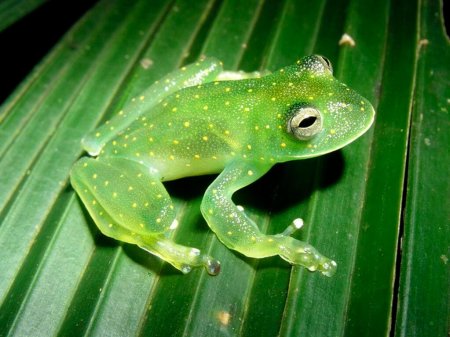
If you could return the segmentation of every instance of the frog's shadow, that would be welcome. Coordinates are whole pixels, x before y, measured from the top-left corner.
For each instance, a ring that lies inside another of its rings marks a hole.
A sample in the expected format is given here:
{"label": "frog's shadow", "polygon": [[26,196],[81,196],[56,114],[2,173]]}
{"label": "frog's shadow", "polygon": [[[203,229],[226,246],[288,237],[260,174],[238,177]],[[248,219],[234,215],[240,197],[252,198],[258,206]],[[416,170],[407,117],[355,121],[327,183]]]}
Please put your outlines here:
{"label": "frog's shadow", "polygon": [[[236,192],[232,200],[237,204],[242,205],[257,212],[273,214],[280,213],[293,206],[304,202],[309,199],[315,190],[323,190],[335,184],[342,175],[344,168],[344,158],[341,151],[336,151],[327,155],[311,159],[294,161],[276,165],[265,175],[254,183]],[[206,189],[217,176],[213,175],[206,176],[192,177],[164,183],[171,197],[188,202],[202,198]],[[163,275],[181,274],[176,269],[163,263],[162,260],[131,244],[122,244],[123,250],[132,260],[146,267],[150,272]],[[96,245],[106,247],[118,247],[119,243],[115,240],[102,235],[84,206],[83,210]],[[254,259],[247,258],[239,253],[231,251],[237,256],[258,269],[278,267],[282,265],[290,266],[279,259],[271,258],[255,263]],[[194,229],[200,232],[206,232],[210,229],[204,219]],[[203,219],[200,214],[200,210],[190,209],[194,212],[198,211],[198,219]],[[271,233],[275,231],[268,229]]]}
{"label": "frog's shadow", "polygon": [[[334,152],[320,157],[294,161],[275,165],[269,172],[252,184],[236,192],[233,197],[233,201],[237,204],[246,206],[257,211],[273,214],[279,213],[293,206],[304,202],[310,198],[312,193],[316,190],[324,190],[338,182],[344,170],[344,159],[341,151]],[[217,176],[205,176],[193,177],[167,182],[165,186],[171,196],[183,200],[188,201],[203,197],[204,192]],[[206,229],[207,224],[203,222]]]}

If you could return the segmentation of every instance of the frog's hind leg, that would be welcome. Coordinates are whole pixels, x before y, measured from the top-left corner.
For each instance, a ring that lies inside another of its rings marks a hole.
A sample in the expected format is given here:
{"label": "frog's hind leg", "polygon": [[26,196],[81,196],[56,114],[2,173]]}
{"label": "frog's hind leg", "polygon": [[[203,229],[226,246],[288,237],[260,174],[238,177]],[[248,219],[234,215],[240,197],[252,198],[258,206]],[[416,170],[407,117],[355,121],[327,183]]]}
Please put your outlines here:
{"label": "frog's hind leg", "polygon": [[186,87],[193,86],[212,81],[222,72],[222,63],[218,60],[214,58],[206,58],[194,63],[172,72],[155,82],[139,95],[133,98],[119,111],[115,115],[112,119],[90,133],[82,140],[83,148],[90,154],[95,156],[109,140],[113,139],[118,133],[124,130],[133,122],[143,114],[149,111],[166,97],[175,92]]}
{"label": "frog's hind leg", "polygon": [[105,235],[124,242],[135,244],[168,262],[184,273],[189,272],[193,267],[204,266],[208,272],[213,275],[218,274],[221,263],[207,255],[202,254],[198,249],[177,244],[170,239],[171,235],[178,225],[174,208],[169,195],[158,178],[150,174],[148,168],[136,162],[119,158],[103,158],[97,159],[83,158],[74,165],[71,174],[71,182],[80,197],[100,230]]}

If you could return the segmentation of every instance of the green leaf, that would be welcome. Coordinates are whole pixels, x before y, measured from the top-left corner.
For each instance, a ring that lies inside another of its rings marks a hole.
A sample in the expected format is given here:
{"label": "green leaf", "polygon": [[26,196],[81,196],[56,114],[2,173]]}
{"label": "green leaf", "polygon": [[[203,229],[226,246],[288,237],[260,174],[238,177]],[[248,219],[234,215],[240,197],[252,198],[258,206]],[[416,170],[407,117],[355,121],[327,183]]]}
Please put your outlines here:
{"label": "green leaf", "polygon": [[[92,7],[47,55],[2,106],[0,112],[0,336],[127,336],[131,335],[170,336],[444,336],[448,330],[449,305],[449,181],[449,43],[442,26],[441,3],[435,0],[364,1],[360,0],[311,1],[301,0],[270,1],[252,0],[145,1],[105,0]],[[195,177],[166,184],[174,200],[181,225],[176,234],[176,241],[203,249],[222,262],[222,272],[215,278],[198,269],[185,276],[135,246],[119,243],[101,235],[67,180],[72,165],[82,154],[80,139],[155,80],[172,70],[205,55],[220,58],[228,70],[276,69],[314,52],[331,59],[337,77],[369,99],[377,109],[376,122],[366,135],[338,152],[317,158],[278,165],[259,181],[236,194],[235,199],[267,233],[280,233],[294,218],[302,217],[307,225],[296,237],[308,242],[339,263],[336,275],[330,278],[289,265],[278,257],[259,260],[249,259],[224,247],[209,230],[199,211],[202,194],[214,177]],[[338,44],[345,32],[356,44]],[[7,12],[0,5],[0,19]]]}
{"label": "green leaf", "polygon": [[26,15],[45,3],[48,0],[5,0],[0,3],[0,32]]}

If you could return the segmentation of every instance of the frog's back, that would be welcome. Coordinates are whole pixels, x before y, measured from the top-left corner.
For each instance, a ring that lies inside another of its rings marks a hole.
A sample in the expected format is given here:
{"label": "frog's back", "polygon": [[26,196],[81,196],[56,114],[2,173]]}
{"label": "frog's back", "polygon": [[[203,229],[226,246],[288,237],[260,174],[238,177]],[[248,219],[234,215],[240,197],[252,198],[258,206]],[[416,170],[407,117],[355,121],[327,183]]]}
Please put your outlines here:
{"label": "frog's back", "polygon": [[257,91],[261,89],[257,79],[239,81],[213,82],[181,90],[169,96],[151,110],[141,116],[126,129],[103,148],[102,156],[113,156],[126,157],[143,163],[161,172],[165,180],[174,179],[184,176],[198,175],[219,172],[229,160],[249,150],[248,145],[252,136],[248,129],[249,123],[257,125],[255,112],[258,106],[264,104],[258,98]]}

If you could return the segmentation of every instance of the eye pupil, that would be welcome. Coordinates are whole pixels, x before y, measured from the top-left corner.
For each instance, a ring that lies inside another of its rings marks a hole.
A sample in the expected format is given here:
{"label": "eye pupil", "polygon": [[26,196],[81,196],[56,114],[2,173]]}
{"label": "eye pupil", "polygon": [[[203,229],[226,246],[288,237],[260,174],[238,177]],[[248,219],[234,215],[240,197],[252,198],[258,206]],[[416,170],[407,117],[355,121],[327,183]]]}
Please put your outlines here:
{"label": "eye pupil", "polygon": [[287,125],[287,131],[293,134],[297,139],[302,140],[309,140],[316,135],[321,132],[322,128],[322,116],[319,110],[313,107],[309,106],[301,106],[297,107],[293,110],[293,114]]}
{"label": "eye pupil", "polygon": [[305,118],[299,123],[298,127],[301,128],[305,128],[309,127],[313,125],[317,119],[318,118],[314,116],[310,116]]}

